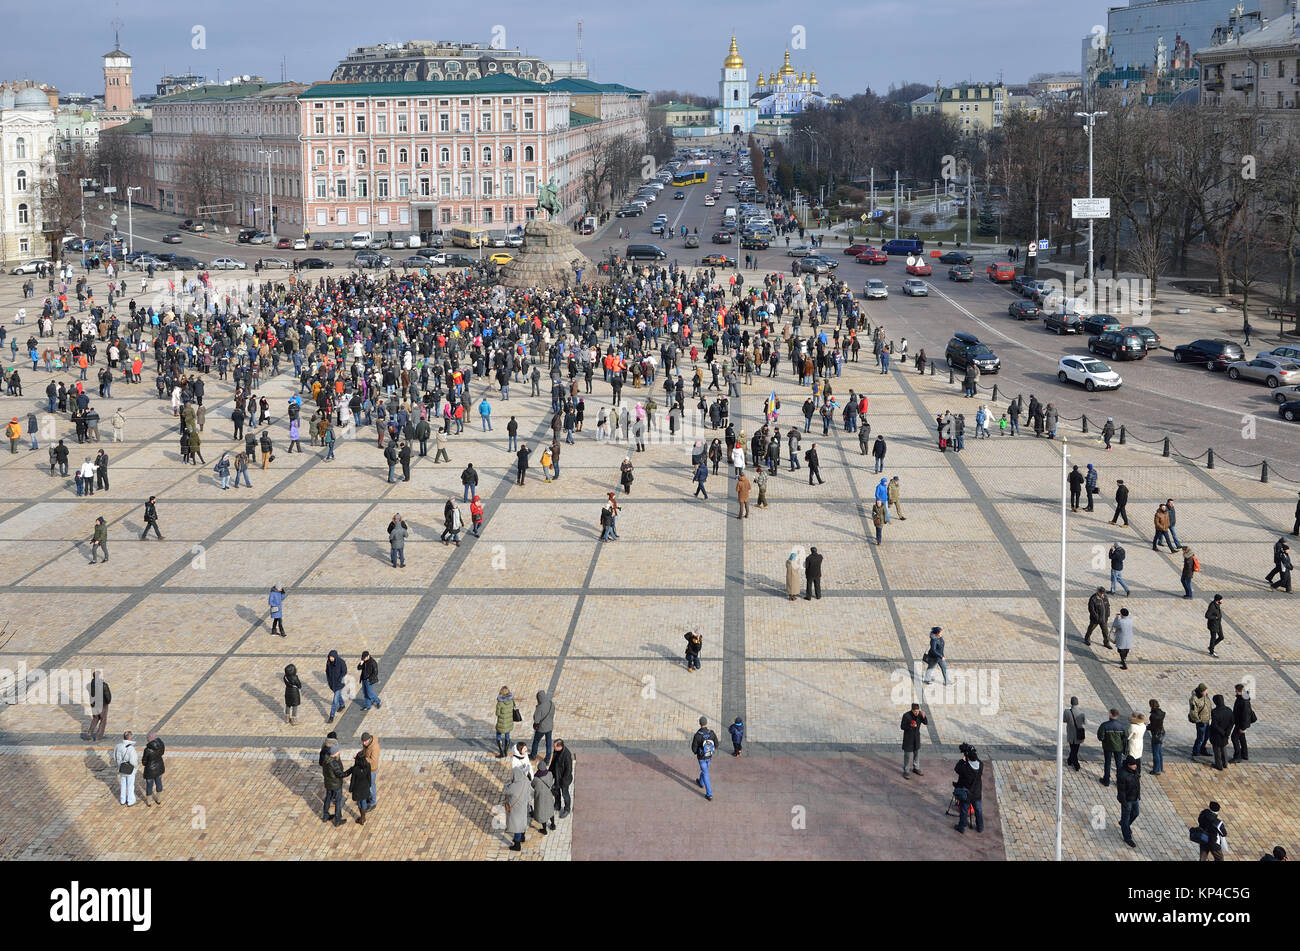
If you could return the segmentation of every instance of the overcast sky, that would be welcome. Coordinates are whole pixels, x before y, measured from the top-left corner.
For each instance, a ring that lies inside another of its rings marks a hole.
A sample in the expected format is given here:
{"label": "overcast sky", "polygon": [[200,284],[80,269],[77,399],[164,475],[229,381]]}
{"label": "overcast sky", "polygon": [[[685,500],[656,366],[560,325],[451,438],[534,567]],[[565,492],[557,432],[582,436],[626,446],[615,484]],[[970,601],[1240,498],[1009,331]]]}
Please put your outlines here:
{"label": "overcast sky", "polygon": [[29,79],[51,83],[65,93],[103,94],[101,56],[113,47],[113,18],[122,20],[121,47],[133,57],[135,92],[151,92],[160,74],[190,70],[213,79],[248,73],[278,80],[284,56],[290,80],[326,80],[337,62],[354,46],[415,39],[489,43],[495,35],[504,35],[504,45],[547,59],[572,59],[576,55],[578,19],[584,22],[583,52],[596,80],[620,82],[644,89],[677,88],[716,95],[719,72],[733,29],[753,84],[758,74],[779,68],[789,43],[795,70],[816,70],[823,90],[849,96],[869,86],[883,93],[892,81],[953,82],[970,79],[1022,82],[1037,71],[1078,70],[1080,41],[1118,0],[1088,0],[1067,4],[1042,0],[923,0],[815,0],[811,4],[762,0],[664,0],[642,3],[578,0],[558,4],[504,0],[493,3],[449,3],[444,0],[387,0],[372,7],[364,2],[269,0],[47,0],[43,3],[2,0],[5,29],[0,45],[0,79]]}

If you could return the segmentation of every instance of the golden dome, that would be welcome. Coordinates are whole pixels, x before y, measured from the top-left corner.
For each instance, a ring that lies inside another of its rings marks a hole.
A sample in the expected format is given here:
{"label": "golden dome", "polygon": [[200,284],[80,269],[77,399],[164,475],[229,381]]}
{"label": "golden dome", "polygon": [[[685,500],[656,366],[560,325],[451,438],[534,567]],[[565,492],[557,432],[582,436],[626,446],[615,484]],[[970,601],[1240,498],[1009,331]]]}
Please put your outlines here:
{"label": "golden dome", "polygon": [[815,70],[811,72],[809,79],[809,83],[812,85],[817,85],[817,81],[816,77]]}
{"label": "golden dome", "polygon": [[760,72],[757,79],[756,86],[760,88],[765,86],[765,82],[764,75]]}
{"label": "golden dome", "polygon": [[779,71],[780,76],[794,75],[795,73],[790,63],[790,55],[788,49],[785,53],[784,64]]}
{"label": "golden dome", "polygon": [[739,69],[744,68],[744,62],[739,53],[737,43],[734,35],[732,35],[730,45],[729,52],[724,62],[724,69]]}
{"label": "golden dome", "polygon": [[806,84],[806,74],[801,71],[798,75],[796,82],[799,84]]}

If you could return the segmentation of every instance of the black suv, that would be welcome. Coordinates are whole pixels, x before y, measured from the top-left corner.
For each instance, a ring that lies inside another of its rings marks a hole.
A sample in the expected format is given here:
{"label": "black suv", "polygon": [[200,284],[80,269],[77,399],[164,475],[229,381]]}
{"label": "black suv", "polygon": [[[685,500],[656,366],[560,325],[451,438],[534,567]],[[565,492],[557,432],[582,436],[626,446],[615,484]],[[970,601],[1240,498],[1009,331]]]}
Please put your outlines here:
{"label": "black suv", "polygon": [[1098,355],[1104,355],[1116,360],[1142,360],[1146,355],[1146,346],[1142,336],[1131,330],[1121,328],[1107,330],[1090,338],[1088,345],[1089,352]]}
{"label": "black suv", "polygon": [[1082,331],[1083,324],[1079,317],[1073,313],[1057,312],[1044,312],[1042,316],[1045,330],[1052,331],[1059,335],[1067,333],[1078,333]]}
{"label": "black suv", "polygon": [[971,333],[959,332],[952,337],[947,346],[945,356],[947,363],[955,370],[965,370],[969,364],[974,363],[982,373],[997,373],[1000,368],[1000,359]]}
{"label": "black suv", "polygon": [[1123,322],[1109,314],[1093,314],[1082,319],[1082,331],[1091,335],[1100,335],[1107,331],[1120,329]]}
{"label": "black suv", "polygon": [[1228,363],[1243,360],[1244,354],[1241,347],[1232,341],[1221,339],[1199,339],[1190,343],[1177,346],[1174,351],[1174,361],[1180,363],[1200,363],[1210,370],[1225,370]]}

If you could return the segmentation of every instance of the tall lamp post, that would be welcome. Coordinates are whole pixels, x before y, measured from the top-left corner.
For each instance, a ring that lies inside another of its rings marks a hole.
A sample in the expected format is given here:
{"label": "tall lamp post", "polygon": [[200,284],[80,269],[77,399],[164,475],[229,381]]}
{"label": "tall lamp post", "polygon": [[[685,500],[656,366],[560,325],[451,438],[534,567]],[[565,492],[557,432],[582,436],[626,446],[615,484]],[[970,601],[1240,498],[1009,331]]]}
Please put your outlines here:
{"label": "tall lamp post", "polygon": [[1065,592],[1067,517],[1068,442],[1062,438],[1061,500],[1060,585],[1058,627],[1058,700],[1056,716],[1058,723],[1055,844],[1055,861],[1062,861],[1062,849],[1063,779],[1064,775],[1063,750],[1065,725],[1063,716],[1065,697]]}
{"label": "tall lamp post", "polygon": [[[1095,111],[1091,112],[1076,112],[1075,116],[1085,120],[1085,132],[1088,139],[1089,199],[1093,199],[1093,131],[1096,119],[1107,115],[1108,111]],[[1094,276],[1093,260],[1094,218],[1088,217],[1088,257],[1085,269],[1085,279],[1091,281]]]}
{"label": "tall lamp post", "polygon": [[138,186],[131,186],[126,189],[128,208],[128,253],[134,253],[133,238],[133,222],[131,193],[137,191],[142,191],[142,187]]}
{"label": "tall lamp post", "polygon": [[280,154],[280,149],[259,149],[257,153],[266,155],[267,163],[267,199],[265,213],[265,217],[267,224],[267,230],[270,234],[272,239],[272,246],[274,246],[275,230],[274,203],[273,205],[271,163],[272,156]]}

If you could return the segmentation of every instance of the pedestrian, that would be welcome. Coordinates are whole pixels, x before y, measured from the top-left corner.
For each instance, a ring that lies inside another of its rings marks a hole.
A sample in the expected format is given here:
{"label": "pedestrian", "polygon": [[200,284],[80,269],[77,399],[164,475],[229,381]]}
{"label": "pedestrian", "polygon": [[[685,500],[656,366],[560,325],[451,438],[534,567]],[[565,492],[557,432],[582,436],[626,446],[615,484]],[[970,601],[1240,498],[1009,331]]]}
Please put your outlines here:
{"label": "pedestrian", "polygon": [[367,804],[370,793],[370,768],[366,756],[365,748],[356,751],[353,764],[343,774],[343,778],[350,778],[349,792],[359,811],[358,824],[363,826],[366,820]]}
{"label": "pedestrian", "polygon": [[540,833],[544,836],[555,829],[555,779],[546,765],[540,765],[532,780],[532,818],[540,823]]}
{"label": "pedestrian", "polygon": [[1084,479],[1084,489],[1087,495],[1087,503],[1084,511],[1090,512],[1094,511],[1094,496],[1097,490],[1098,484],[1098,472],[1092,463],[1088,463],[1086,473]]}
{"label": "pedestrian", "polygon": [[873,504],[871,512],[871,519],[875,534],[875,538],[877,546],[883,545],[883,527],[888,521],[888,513],[883,503],[878,498]]}
{"label": "pedestrian", "polygon": [[434,434],[436,448],[434,464],[442,462],[450,462],[449,454],[447,450],[448,438],[445,430],[439,429]]}
{"label": "pedestrian", "polygon": [[1182,548],[1182,543],[1177,536],[1176,527],[1176,509],[1173,499],[1167,499],[1164,506],[1169,519],[1169,535],[1173,542],[1174,548]]}
{"label": "pedestrian", "polygon": [[1209,755],[1205,749],[1208,741],[1212,709],[1207,684],[1199,683],[1189,700],[1188,721],[1195,726],[1196,733],[1191,757]]}
{"label": "pedestrian", "polygon": [[1204,617],[1207,621],[1207,627],[1210,635],[1209,648],[1208,652],[1211,657],[1217,657],[1215,646],[1224,639],[1222,631],[1222,604],[1223,598],[1221,594],[1216,594],[1207,607]]}
{"label": "pedestrian", "polygon": [[792,550],[785,563],[785,575],[786,589],[788,600],[793,601],[797,598],[800,588],[799,567],[797,562],[798,552]]}
{"label": "pedestrian", "polygon": [[452,499],[448,498],[444,510],[444,530],[440,537],[444,545],[452,543],[458,548],[461,544],[459,535],[463,528],[463,518],[458,508]]}
{"label": "pedestrian", "polygon": [[810,547],[810,554],[806,557],[804,565],[806,580],[806,590],[804,600],[811,600],[815,591],[815,597],[820,600],[822,596],[821,591],[822,569],[823,557],[818,551],[816,547]]}
{"label": "pedestrian", "polygon": [[931,672],[937,665],[943,674],[945,686],[952,686],[953,682],[949,679],[945,653],[946,646],[942,626],[936,626],[931,629],[929,636],[929,645],[922,658],[923,662],[927,665],[922,683],[928,684],[932,682]]}
{"label": "pedestrian", "polygon": [[1183,587],[1185,599],[1193,599],[1192,580],[1193,574],[1200,569],[1200,563],[1189,546],[1183,546],[1181,550],[1183,557],[1183,564],[1180,579]]}
{"label": "pedestrian", "polygon": [[743,752],[743,745],[745,734],[745,726],[742,717],[737,716],[729,726],[728,730],[733,746],[733,757],[740,757]]}
{"label": "pedestrian", "polygon": [[512,837],[512,843],[509,847],[510,851],[521,852],[529,822],[528,811],[532,787],[527,768],[521,767],[512,768],[510,778],[503,789],[500,801],[504,804],[506,812],[506,833]]}
{"label": "pedestrian", "polygon": [[141,772],[145,783],[144,792],[145,806],[150,807],[150,796],[152,795],[154,805],[162,805],[160,795],[163,790],[162,776],[165,771],[165,744],[156,732],[149,732],[146,743],[141,755]]}
{"label": "pedestrian", "polygon": [[1291,532],[1292,536],[1300,537],[1300,499],[1298,499],[1295,507],[1293,528]]}
{"label": "pedestrian", "polygon": [[959,821],[954,828],[963,835],[968,823],[968,806],[973,808],[975,816],[975,829],[977,833],[982,833],[984,825],[982,811],[982,765],[978,757],[977,750],[963,742],[959,748],[962,754],[962,758],[953,769],[959,778],[954,782],[954,793],[959,809]]}
{"label": "pedestrian", "polygon": [[[753,481],[758,489],[758,499],[756,505],[760,508],[766,509],[770,507],[767,498],[767,488],[770,476],[769,470],[764,468],[761,465],[756,468]],[[768,446],[775,445],[779,445],[779,441],[775,441]]]}
{"label": "pedestrian", "polygon": [[622,487],[625,495],[630,494],[630,488],[634,480],[634,467],[630,460],[630,457],[626,456],[620,466],[620,484]]}
{"label": "pedestrian", "polygon": [[472,527],[471,530],[476,538],[481,537],[482,528],[484,520],[484,510],[480,496],[474,495],[470,505],[470,510]]}
{"label": "pedestrian", "polygon": [[1138,713],[1132,713],[1129,718],[1124,737],[1124,751],[1126,755],[1131,756],[1140,761],[1142,757],[1144,741],[1147,728],[1145,715]]}
{"label": "pedestrian", "polygon": [[749,518],[749,504],[748,500],[752,484],[742,469],[737,476],[736,489],[739,506],[737,518]]}
{"label": "pedestrian", "polygon": [[1217,694],[1212,697],[1213,707],[1211,711],[1209,735],[1213,756],[1213,768],[1220,771],[1226,769],[1227,763],[1226,749],[1235,726],[1232,710],[1227,707],[1223,695]]}
{"label": "pedestrian", "polygon": [[1070,699],[1070,706],[1064,713],[1063,717],[1065,736],[1066,741],[1069,745],[1069,753],[1066,763],[1078,772],[1081,768],[1078,758],[1078,751],[1085,738],[1086,717],[1079,705],[1079,699],[1073,695]]}
{"label": "pedestrian", "polygon": [[911,773],[922,775],[919,765],[919,753],[921,738],[921,726],[928,724],[928,718],[918,702],[913,702],[909,711],[903,714],[900,724],[902,735],[902,776],[907,779]]}
{"label": "pedestrian", "polygon": [[1069,490],[1069,503],[1072,512],[1079,512],[1080,500],[1085,480],[1084,474],[1080,472],[1078,466],[1074,465],[1067,478]]}
{"label": "pedestrian", "polygon": [[344,825],[342,797],[342,788],[344,772],[340,757],[340,749],[336,740],[330,742],[321,759],[323,776],[324,794],[322,821],[331,821],[330,806],[334,804],[333,822],[336,827]]}
{"label": "pedestrian", "polygon": [[522,721],[522,715],[518,710],[511,692],[507,686],[501,686],[496,701],[496,725],[495,729],[498,752],[496,758],[503,758],[508,755],[511,745],[511,734],[514,723]]}
{"label": "pedestrian", "polygon": [[707,725],[707,717],[701,716],[699,720],[699,728],[692,737],[691,749],[697,759],[699,770],[699,776],[696,780],[696,784],[705,791],[705,797],[707,801],[712,801],[713,797],[710,775],[710,764],[717,747],[718,739],[716,735]]}
{"label": "pedestrian", "polygon": [[1133,621],[1127,608],[1121,608],[1118,616],[1112,620],[1112,630],[1115,648],[1118,652],[1120,659],[1120,669],[1127,669],[1127,657],[1134,644],[1134,634]]}
{"label": "pedestrian", "polygon": [[461,472],[461,481],[463,489],[463,501],[468,501],[476,493],[478,481],[478,472],[474,468],[472,463],[468,463],[466,469]]}
{"label": "pedestrian", "polygon": [[102,670],[95,670],[88,691],[89,707],[94,712],[87,729],[81,736],[83,740],[97,741],[102,740],[106,729],[108,708],[112,700],[112,694],[109,686],[103,678]]}
{"label": "pedestrian", "polygon": [[1110,608],[1109,601],[1104,588],[1098,587],[1088,601],[1089,623],[1084,636],[1084,644],[1090,646],[1093,629],[1099,629],[1102,635],[1104,647],[1110,648],[1108,623],[1110,616]]}
{"label": "pedestrian", "polygon": [[1131,825],[1139,817],[1141,792],[1140,783],[1140,759],[1128,754],[1117,776],[1117,799],[1120,804],[1120,824],[1123,840],[1129,847],[1136,849],[1137,845],[1132,836]]}
{"label": "pedestrian", "polygon": [[1211,800],[1206,809],[1199,814],[1197,824],[1199,848],[1199,861],[1205,861],[1211,857],[1215,862],[1223,861],[1223,851],[1226,844],[1226,827],[1220,818],[1220,803]]}
{"label": "pedestrian", "polygon": [[405,541],[409,534],[409,527],[399,514],[395,513],[387,528],[387,533],[390,546],[390,561],[393,568],[405,568],[404,549]]}
{"label": "pedestrian", "polygon": [[218,477],[220,481],[220,487],[224,491],[229,489],[231,464],[229,451],[223,451],[221,456],[214,466],[214,472]]}
{"label": "pedestrian", "polygon": [[1111,520],[1112,525],[1116,524],[1121,517],[1126,528],[1129,524],[1126,511],[1126,505],[1129,495],[1129,491],[1123,480],[1117,480],[1117,485],[1114,496],[1116,507],[1115,513]]}
{"label": "pedestrian", "polygon": [[337,651],[331,650],[327,657],[325,672],[328,687],[333,693],[329,715],[327,723],[333,723],[337,712],[341,712],[345,707],[345,701],[343,697],[343,691],[346,684],[346,664]]}
{"label": "pedestrian", "polygon": [[1150,699],[1149,704],[1147,736],[1150,740],[1153,761],[1151,775],[1160,775],[1163,771],[1163,742],[1165,735],[1165,713],[1160,707],[1158,699]]}
{"label": "pedestrian", "polygon": [[1275,569],[1278,573],[1278,581],[1269,583],[1272,589],[1283,589],[1290,594],[1292,590],[1292,581],[1291,577],[1293,568],[1291,557],[1289,553],[1289,543],[1282,542],[1279,550],[1275,550]]}
{"label": "pedestrian", "polygon": [[1234,728],[1231,735],[1231,739],[1233,747],[1233,756],[1230,762],[1248,761],[1248,746],[1245,734],[1252,724],[1258,721],[1253,711],[1251,699],[1245,695],[1245,688],[1243,684],[1236,684],[1234,705],[1232,711],[1234,719]]}
{"label": "pedestrian", "polygon": [[546,754],[544,760],[549,761],[552,754],[552,742],[555,710],[553,702],[544,690],[539,690],[536,695],[536,705],[533,716],[533,738],[530,757],[536,760],[540,743],[544,737],[546,745]]}
{"label": "pedestrian", "polygon": [[702,634],[688,630],[683,637],[686,642],[685,653],[685,661],[688,671],[700,670],[700,653],[702,649]]}
{"label": "pedestrian", "polygon": [[97,552],[102,550],[104,563],[110,561],[107,546],[107,526],[102,516],[96,519],[92,532],[90,564],[97,564]]}
{"label": "pedestrian", "polygon": [[816,478],[819,485],[825,483],[820,474],[819,459],[817,448],[817,444],[813,443],[810,448],[804,455],[804,460],[808,468],[809,476],[809,485],[813,485],[813,479]]}
{"label": "pedestrian", "polygon": [[1112,762],[1118,771],[1121,763],[1125,747],[1126,726],[1119,720],[1119,710],[1111,707],[1108,719],[1099,725],[1096,736],[1100,744],[1104,759],[1104,773],[1100,781],[1101,785],[1110,786]]}
{"label": "pedestrian", "polygon": [[[709,499],[708,498],[706,487],[706,481],[708,477],[708,468],[705,462],[701,460],[696,469],[692,481],[698,484],[693,497],[699,497],[702,493],[705,500]],[[624,464],[630,464],[626,458]]]}
{"label": "pedestrian", "polygon": [[554,803],[560,819],[568,818],[572,810],[570,787],[572,783],[574,756],[562,739],[556,738],[554,745],[554,751],[549,770],[554,778]]}
{"label": "pedestrian", "polygon": [[[900,520],[907,520],[901,509],[901,481],[898,475],[891,477],[887,487],[887,492],[888,504],[893,508],[894,512]],[[888,523],[888,510],[886,513],[886,520]]]}
{"label": "pedestrian", "polygon": [[1108,451],[1112,449],[1111,442],[1115,433],[1114,419],[1108,416],[1102,430],[1102,437],[1104,444],[1104,449]]}
{"label": "pedestrian", "polygon": [[363,732],[361,738],[363,754],[368,767],[369,779],[369,793],[364,805],[365,812],[372,812],[377,805],[377,774],[379,769],[380,751],[378,739],[368,732]]}
{"label": "pedestrian", "polygon": [[163,540],[164,536],[161,535],[158,524],[158,516],[156,506],[156,496],[150,496],[147,501],[144,508],[144,519],[145,525],[140,537],[142,541],[145,540],[151,528],[159,540]]}
{"label": "pedestrian", "polygon": [[287,637],[283,624],[283,606],[285,595],[283,587],[277,585],[272,587],[268,594],[268,604],[272,621],[270,634]]}
{"label": "pedestrian", "polygon": [[874,471],[877,475],[883,471],[887,448],[886,442],[883,435],[878,435],[872,448],[872,454],[874,458]]}
{"label": "pedestrian", "polygon": [[529,456],[531,451],[526,444],[522,444],[516,454],[517,460],[517,485],[524,485],[528,464]]}
{"label": "pedestrian", "polygon": [[119,777],[120,803],[128,807],[134,805],[136,800],[136,770],[139,765],[139,754],[136,748],[132,732],[128,731],[123,734],[123,739],[115,746],[112,756],[111,763],[116,766]]}
{"label": "pedestrian", "polygon": [[244,452],[237,452],[234,458],[234,487],[237,489],[239,487],[241,476],[246,487],[251,488],[251,484],[248,474],[248,455]]}
{"label": "pedestrian", "polygon": [[1117,585],[1124,589],[1126,597],[1132,594],[1122,575],[1126,553],[1121,544],[1116,541],[1108,551],[1108,557],[1110,564],[1110,586],[1109,593],[1115,594]]}
{"label": "pedestrian", "polygon": [[286,722],[290,725],[296,725],[296,718],[298,709],[301,704],[301,697],[302,683],[294,664],[289,664],[284,668],[283,681],[285,688],[285,693],[284,697]]}
{"label": "pedestrian", "polygon": [[362,707],[363,711],[369,711],[371,704],[377,708],[382,707],[382,702],[377,696],[374,689],[379,684],[379,671],[377,661],[368,650],[363,650],[360,662],[357,666],[361,691]]}
{"label": "pedestrian", "polygon": [[1169,551],[1173,553],[1175,548],[1169,534],[1170,520],[1168,511],[1164,504],[1157,507],[1154,517],[1155,532],[1152,543],[1152,550],[1156,551],[1162,538]]}

